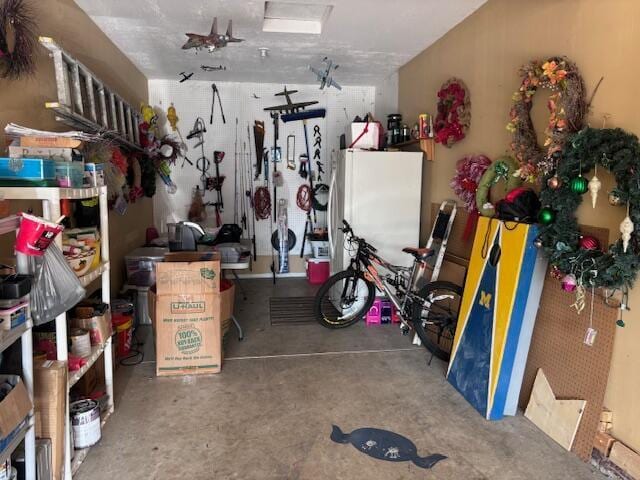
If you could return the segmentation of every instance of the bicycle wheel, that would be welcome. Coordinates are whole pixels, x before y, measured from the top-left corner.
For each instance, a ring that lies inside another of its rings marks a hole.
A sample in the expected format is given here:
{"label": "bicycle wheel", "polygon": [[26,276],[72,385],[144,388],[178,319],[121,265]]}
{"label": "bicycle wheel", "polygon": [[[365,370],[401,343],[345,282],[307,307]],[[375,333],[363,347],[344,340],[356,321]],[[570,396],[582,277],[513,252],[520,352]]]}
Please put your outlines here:
{"label": "bicycle wheel", "polygon": [[463,288],[453,283],[445,281],[436,281],[427,284],[416,294],[423,299],[423,304],[414,307],[412,322],[417,334],[426,348],[438,358],[445,361],[449,361],[453,343]]}
{"label": "bicycle wheel", "polygon": [[347,327],[359,321],[370,309],[375,299],[375,288],[373,284],[366,281],[362,275],[353,270],[344,270],[330,277],[320,288],[316,295],[314,303],[314,313],[317,321],[322,325],[328,328],[335,329]]}

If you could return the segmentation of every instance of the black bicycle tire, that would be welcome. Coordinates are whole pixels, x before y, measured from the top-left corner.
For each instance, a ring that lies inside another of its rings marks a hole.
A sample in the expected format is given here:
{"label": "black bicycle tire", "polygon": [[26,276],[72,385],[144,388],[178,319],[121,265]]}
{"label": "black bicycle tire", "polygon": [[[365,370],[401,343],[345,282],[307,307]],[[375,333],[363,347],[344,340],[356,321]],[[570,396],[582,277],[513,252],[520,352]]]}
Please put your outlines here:
{"label": "black bicycle tire", "polygon": [[[323,326],[330,329],[338,329],[348,327],[358,322],[369,310],[375,300],[375,286],[370,282],[366,280],[362,274],[358,274],[355,270],[344,270],[333,275],[322,285],[316,294],[314,301],[314,315],[317,321]],[[322,299],[327,292],[336,282],[353,276],[357,276],[364,281],[368,288],[368,297],[367,301],[361,310],[351,319],[341,324],[330,323],[325,320],[322,314]]]}
{"label": "black bicycle tire", "polygon": [[[451,353],[444,350],[437,344],[433,342],[427,333],[418,317],[422,314],[422,308],[415,308],[413,314],[413,318],[412,320],[413,326],[420,339],[425,347],[430,352],[436,357],[444,361],[449,361]],[[427,284],[416,294],[422,298],[426,298],[431,291],[439,289],[441,290],[445,289],[454,292],[462,298],[463,289],[462,287],[454,283],[446,281],[435,281]]]}

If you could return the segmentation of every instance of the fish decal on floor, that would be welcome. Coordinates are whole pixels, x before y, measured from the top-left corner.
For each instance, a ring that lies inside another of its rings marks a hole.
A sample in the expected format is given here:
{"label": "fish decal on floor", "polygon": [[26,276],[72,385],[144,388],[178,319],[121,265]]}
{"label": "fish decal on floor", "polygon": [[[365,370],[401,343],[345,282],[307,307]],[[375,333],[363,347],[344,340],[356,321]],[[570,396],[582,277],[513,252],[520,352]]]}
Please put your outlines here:
{"label": "fish decal on floor", "polygon": [[350,443],[357,449],[371,457],[376,459],[394,462],[412,461],[416,466],[427,469],[431,468],[438,462],[447,458],[447,457],[438,453],[423,457],[418,456],[417,448],[413,442],[406,437],[390,431],[373,428],[363,428],[357,429],[349,434],[345,434],[338,426],[333,425],[330,437],[334,442],[343,444]]}

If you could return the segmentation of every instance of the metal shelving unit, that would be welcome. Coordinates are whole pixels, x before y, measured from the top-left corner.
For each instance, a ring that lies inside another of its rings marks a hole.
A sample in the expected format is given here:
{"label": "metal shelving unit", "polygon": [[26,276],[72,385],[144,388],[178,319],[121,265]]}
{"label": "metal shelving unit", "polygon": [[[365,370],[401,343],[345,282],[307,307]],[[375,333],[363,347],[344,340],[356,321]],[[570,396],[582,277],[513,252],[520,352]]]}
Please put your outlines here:
{"label": "metal shelving unit", "polygon": [[[109,253],[109,235],[107,193],[107,186],[88,188],[24,187],[0,187],[0,198],[8,200],[38,200],[42,202],[42,213],[44,218],[51,221],[57,220],[60,216],[60,199],[72,199],[77,200],[98,197],[99,201],[101,245],[101,265],[97,268],[80,278],[80,282],[86,287],[94,281],[101,279],[102,302],[110,304]],[[87,365],[69,375],[68,390],[78,381],[103,353],[106,390],[108,397],[108,407],[103,417],[104,421],[114,412],[112,345],[112,341],[110,337],[103,346],[93,348],[92,354],[87,360]],[[88,452],[78,449],[72,465],[70,451],[69,401],[67,405],[65,416],[65,433],[66,445],[65,449],[64,476],[65,480],[70,480]],[[67,317],[65,313],[56,318],[56,333],[57,355],[58,360],[68,361],[67,340]],[[29,330],[29,348],[32,349],[31,338],[31,333]],[[19,269],[26,268],[21,263],[19,258],[18,265]],[[60,247],[62,240],[59,236],[56,241]],[[32,389],[32,375],[30,379]]]}
{"label": "metal shelving unit", "polygon": [[[5,332],[0,340],[0,353],[13,345],[20,337],[21,341],[22,371],[22,380],[33,403],[33,354],[32,321],[28,318],[25,323]],[[24,440],[25,456],[25,473],[27,479],[36,479],[36,455],[34,413],[32,409],[24,426],[20,428],[10,443],[0,454],[0,462],[4,462],[10,456],[20,443]],[[0,220],[0,235],[10,233],[15,234],[20,224],[20,218],[16,216],[11,216]]]}

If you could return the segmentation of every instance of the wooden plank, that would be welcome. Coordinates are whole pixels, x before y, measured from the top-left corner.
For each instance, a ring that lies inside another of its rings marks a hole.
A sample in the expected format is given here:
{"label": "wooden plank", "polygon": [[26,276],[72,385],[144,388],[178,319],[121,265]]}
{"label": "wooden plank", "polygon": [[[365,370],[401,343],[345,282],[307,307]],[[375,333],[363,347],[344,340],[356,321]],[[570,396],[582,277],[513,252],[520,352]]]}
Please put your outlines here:
{"label": "wooden plank", "polygon": [[524,415],[550,437],[567,450],[571,449],[586,404],[586,400],[560,400],[556,398],[543,371],[539,369],[537,373],[529,403]]}
{"label": "wooden plank", "polygon": [[640,455],[622,443],[620,442],[615,442],[612,447],[609,458],[610,460],[627,473],[634,478],[640,478]]}
{"label": "wooden plank", "polygon": [[597,432],[594,438],[594,442],[593,447],[599,451],[603,456],[608,457],[610,453],[612,447],[615,442],[615,438],[605,432]]}

